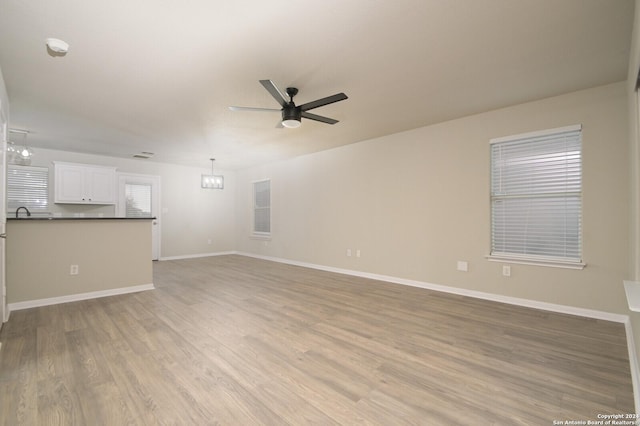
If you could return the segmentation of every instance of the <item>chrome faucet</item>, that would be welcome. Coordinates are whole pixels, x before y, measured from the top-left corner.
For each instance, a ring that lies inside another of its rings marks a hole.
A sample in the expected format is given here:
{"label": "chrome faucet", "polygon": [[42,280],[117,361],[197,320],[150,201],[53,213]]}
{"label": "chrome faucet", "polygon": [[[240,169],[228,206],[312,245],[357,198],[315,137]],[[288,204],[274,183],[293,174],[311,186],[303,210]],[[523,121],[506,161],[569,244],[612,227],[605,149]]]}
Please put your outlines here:
{"label": "chrome faucet", "polygon": [[19,216],[19,212],[22,208],[23,209],[26,211],[27,217],[30,217],[31,215],[31,214],[27,207],[23,206],[19,207],[18,207],[15,214],[17,219]]}

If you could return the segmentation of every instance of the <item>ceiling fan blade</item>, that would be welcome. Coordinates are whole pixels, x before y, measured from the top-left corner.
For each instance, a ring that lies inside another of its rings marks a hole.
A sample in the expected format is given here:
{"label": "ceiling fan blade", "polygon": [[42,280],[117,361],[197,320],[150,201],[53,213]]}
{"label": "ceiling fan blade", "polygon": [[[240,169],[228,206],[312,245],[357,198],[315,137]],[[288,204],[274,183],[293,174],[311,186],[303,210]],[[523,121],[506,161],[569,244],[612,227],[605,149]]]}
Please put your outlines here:
{"label": "ceiling fan blade", "polygon": [[270,80],[260,80],[260,82],[265,88],[276,100],[279,104],[283,107],[287,106],[288,102],[282,93],[274,83]]}
{"label": "ceiling fan blade", "polygon": [[334,95],[313,101],[299,106],[302,111],[305,111],[316,108],[347,99],[349,98],[343,93],[339,93]]}
{"label": "ceiling fan blade", "polygon": [[228,106],[229,110],[234,111],[252,111],[263,112],[265,111],[270,112],[274,111],[278,112],[282,110],[279,109],[269,108],[245,107],[239,106]]}
{"label": "ceiling fan blade", "polygon": [[301,117],[329,124],[335,124],[339,122],[338,120],[332,119],[327,117],[321,116],[303,111],[301,113]]}

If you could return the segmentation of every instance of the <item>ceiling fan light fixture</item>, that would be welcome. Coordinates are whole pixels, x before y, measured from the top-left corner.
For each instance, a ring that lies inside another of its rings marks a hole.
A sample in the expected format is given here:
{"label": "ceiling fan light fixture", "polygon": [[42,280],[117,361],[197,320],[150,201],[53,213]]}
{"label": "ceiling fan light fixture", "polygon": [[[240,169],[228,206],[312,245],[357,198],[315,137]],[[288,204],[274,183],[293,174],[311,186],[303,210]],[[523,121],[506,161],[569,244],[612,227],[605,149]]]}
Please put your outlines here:
{"label": "ceiling fan light fixture", "polygon": [[293,105],[293,101],[291,101],[291,105],[283,108],[282,113],[282,125],[287,128],[297,128],[301,126],[301,110]]}
{"label": "ceiling fan light fixture", "polygon": [[287,128],[297,128],[301,126],[301,121],[297,119],[286,119],[282,121],[282,125]]}

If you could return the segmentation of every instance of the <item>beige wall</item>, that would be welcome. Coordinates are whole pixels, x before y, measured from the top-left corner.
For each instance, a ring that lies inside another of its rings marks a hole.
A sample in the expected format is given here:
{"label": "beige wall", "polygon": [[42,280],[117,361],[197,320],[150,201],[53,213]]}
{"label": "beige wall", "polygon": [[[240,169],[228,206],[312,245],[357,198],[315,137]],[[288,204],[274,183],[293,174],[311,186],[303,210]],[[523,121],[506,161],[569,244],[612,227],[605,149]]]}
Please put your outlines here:
{"label": "beige wall", "polygon": [[[627,96],[623,82],[477,115],[238,172],[237,223],[237,249],[249,253],[403,278],[501,295],[616,313],[627,313],[622,282],[629,270],[629,181]],[[563,126],[583,124],[584,192],[584,259],[588,266],[582,271],[535,266],[513,265],[511,278],[501,276],[501,264],[487,261],[485,257],[489,252],[489,140],[497,137]],[[264,178],[272,178],[272,240],[267,242],[250,238],[251,212],[251,181]],[[456,260],[469,261],[469,272],[456,272]],[[361,258],[345,256],[346,248],[361,250]]]}
{"label": "beige wall", "polygon": [[[31,221],[23,220],[7,222],[7,250],[6,254],[7,300],[9,304],[142,285],[152,284],[152,264],[149,254],[151,249],[150,220],[98,220]],[[79,275],[70,275],[70,265],[79,265]]]}
{"label": "beige wall", "polygon": [[100,212],[107,216],[115,214],[114,206],[86,206],[53,204],[53,161],[65,161],[101,165],[116,166],[118,172],[134,173],[161,176],[161,211],[160,215],[161,233],[161,257],[185,256],[224,252],[234,250],[235,244],[235,214],[235,181],[233,172],[221,171],[225,177],[225,190],[207,190],[200,187],[201,174],[210,174],[210,164],[207,159],[203,159],[203,169],[199,168],[153,162],[146,160],[136,160],[34,148],[33,166],[49,167],[51,211],[64,214],[83,213],[87,216],[97,216]]}

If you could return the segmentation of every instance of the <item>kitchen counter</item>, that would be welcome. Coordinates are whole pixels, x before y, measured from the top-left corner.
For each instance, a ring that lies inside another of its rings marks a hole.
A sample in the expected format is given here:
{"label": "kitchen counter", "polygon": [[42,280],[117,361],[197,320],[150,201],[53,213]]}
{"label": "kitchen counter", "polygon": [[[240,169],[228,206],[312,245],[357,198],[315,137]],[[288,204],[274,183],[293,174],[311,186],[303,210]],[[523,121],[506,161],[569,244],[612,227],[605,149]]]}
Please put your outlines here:
{"label": "kitchen counter", "polygon": [[6,229],[6,260],[7,300],[10,311],[31,307],[144,290],[153,289],[152,278],[152,218],[76,217],[32,217],[26,218],[8,218]]}
{"label": "kitchen counter", "polygon": [[23,220],[36,221],[47,221],[70,220],[153,220],[157,218],[153,217],[141,217],[137,218],[115,217],[35,217],[19,217],[18,218],[12,217],[7,217],[7,221],[19,221]]}

